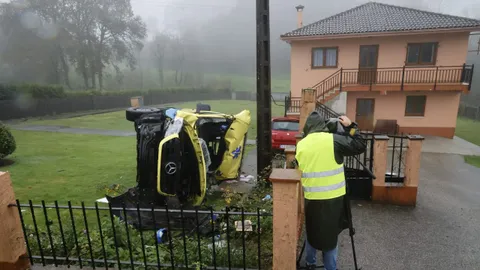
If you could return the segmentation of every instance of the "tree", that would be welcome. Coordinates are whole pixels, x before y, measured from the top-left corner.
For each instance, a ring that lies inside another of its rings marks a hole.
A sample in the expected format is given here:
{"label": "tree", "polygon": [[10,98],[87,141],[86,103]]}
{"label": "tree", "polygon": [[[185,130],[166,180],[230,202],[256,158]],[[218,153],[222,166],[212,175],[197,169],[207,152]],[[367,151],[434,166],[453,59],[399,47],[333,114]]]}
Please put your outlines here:
{"label": "tree", "polygon": [[[143,46],[143,41],[146,36],[146,27],[140,17],[134,15],[131,5],[130,0],[11,0],[10,3],[2,4],[0,10],[0,20],[3,33],[13,33],[9,43],[2,54],[4,60],[10,65],[19,70],[22,77],[32,73],[31,78],[21,78],[25,81],[41,81],[49,83],[63,83],[70,87],[69,73],[70,66],[74,66],[77,73],[82,76],[85,88],[96,88],[103,89],[104,69],[112,65],[117,74],[121,71],[120,65],[125,65],[133,70],[137,64],[135,55]],[[34,68],[37,72],[32,72]]]}
{"label": "tree", "polygon": [[98,0],[98,8],[97,22],[93,32],[97,36],[93,40],[95,51],[95,68],[98,73],[98,76],[100,89],[103,89],[103,70],[107,64],[111,64],[115,66],[117,62],[126,62],[128,67],[133,70],[136,64],[136,52],[140,51],[143,47],[143,41],[146,36],[146,25],[139,16],[135,16],[132,10],[130,0]]}
{"label": "tree", "polygon": [[164,72],[165,64],[165,54],[168,47],[169,46],[170,38],[167,34],[157,33],[154,38],[153,42],[152,47],[154,58],[154,63],[156,68],[158,72],[160,88],[164,88],[165,84]]}

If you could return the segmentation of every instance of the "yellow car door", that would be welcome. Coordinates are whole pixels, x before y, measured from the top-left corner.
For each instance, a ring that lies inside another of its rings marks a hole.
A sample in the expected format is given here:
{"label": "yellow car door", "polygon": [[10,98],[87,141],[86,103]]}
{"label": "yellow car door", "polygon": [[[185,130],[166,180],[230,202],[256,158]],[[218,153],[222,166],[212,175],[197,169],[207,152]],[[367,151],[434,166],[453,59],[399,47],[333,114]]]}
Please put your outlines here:
{"label": "yellow car door", "polygon": [[242,159],[244,154],[244,148],[246,143],[247,137],[246,137],[251,120],[250,111],[245,110],[234,116],[234,120],[225,135],[226,149],[222,162],[215,174],[216,179],[220,181],[224,180],[235,179],[239,178],[239,173],[240,167],[242,163]]}

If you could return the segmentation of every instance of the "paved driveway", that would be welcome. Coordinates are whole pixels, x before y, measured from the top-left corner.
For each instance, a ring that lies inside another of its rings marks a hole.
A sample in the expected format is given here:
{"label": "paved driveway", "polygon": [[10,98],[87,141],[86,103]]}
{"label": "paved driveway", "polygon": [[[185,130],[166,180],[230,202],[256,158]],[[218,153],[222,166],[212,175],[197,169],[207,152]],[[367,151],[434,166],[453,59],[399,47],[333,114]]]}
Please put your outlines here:
{"label": "paved driveway", "polygon": [[[419,186],[417,206],[412,208],[379,205],[357,202],[353,205],[354,224],[357,232],[355,239],[357,246],[357,256],[361,265],[365,270],[378,269],[386,270],[413,269],[443,269],[447,270],[456,269],[480,269],[480,169],[464,163],[462,156],[449,154],[440,154],[424,153],[422,157],[420,186]],[[339,269],[354,269],[350,243],[347,231],[344,231],[341,236],[339,258]]]}
{"label": "paved driveway", "polygon": [[440,137],[430,136],[426,136],[422,148],[422,152],[427,153],[457,154],[460,155],[476,155],[480,156],[480,147],[474,144],[455,136],[453,139],[449,139]]}

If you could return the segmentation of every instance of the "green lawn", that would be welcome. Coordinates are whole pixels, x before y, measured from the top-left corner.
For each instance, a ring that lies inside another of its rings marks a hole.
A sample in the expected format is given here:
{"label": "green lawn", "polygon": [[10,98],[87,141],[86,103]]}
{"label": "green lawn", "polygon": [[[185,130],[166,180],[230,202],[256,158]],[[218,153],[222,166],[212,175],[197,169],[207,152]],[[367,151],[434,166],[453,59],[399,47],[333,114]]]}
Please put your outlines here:
{"label": "green lawn", "polygon": [[[52,125],[72,127],[85,128],[133,131],[133,124],[125,119],[125,111],[118,111],[118,112],[99,114],[79,117],[51,120],[32,120],[23,123],[25,124],[38,125]],[[220,100],[218,101],[207,101],[203,103],[211,104],[212,110],[224,113],[235,114],[245,109],[251,110],[251,123],[248,137],[252,139],[256,137],[256,102],[250,101]],[[282,116],[284,113],[284,107],[272,104],[272,116]],[[194,108],[198,102],[186,102],[188,103],[169,104],[181,108]]]}
{"label": "green lawn", "polygon": [[[119,184],[125,187],[135,186],[136,166],[135,137],[117,137],[93,135],[82,135],[46,132],[37,132],[12,130],[18,146],[15,153],[8,158],[15,162],[11,165],[0,167],[1,171],[10,171],[17,198],[24,201],[30,199],[38,202],[40,200],[65,202],[70,199],[73,203],[83,201],[90,203],[106,194],[105,188],[114,184]],[[35,120],[27,121],[26,124],[51,125],[119,130],[133,130],[132,123],[124,119],[124,111],[65,119],[51,120]],[[252,113],[252,122],[249,134],[250,139],[256,137],[256,117],[255,102],[243,101],[213,101],[208,103],[212,105],[213,110],[229,113],[236,113],[248,108]],[[273,105],[273,115],[283,115],[283,107]],[[181,107],[194,107],[196,102],[177,104]],[[253,148],[247,147],[246,152]]]}
{"label": "green lawn", "polygon": [[[226,75],[208,74],[205,78],[214,78],[220,80],[228,80],[231,82],[231,86],[234,91],[248,91],[252,92],[256,91],[256,79],[254,76],[230,75]],[[290,93],[290,79],[288,74],[284,76],[273,76],[271,79],[271,91],[281,93]]]}
{"label": "green lawn", "polygon": [[[456,136],[457,136],[477,145],[480,145],[480,122],[465,118],[460,117],[457,121]],[[465,161],[470,164],[476,166],[480,168],[480,156],[466,156]]]}
{"label": "green lawn", "polygon": [[84,201],[91,202],[106,195],[104,187],[114,184],[120,184],[127,187],[134,186],[136,171],[135,137],[116,137],[89,135],[81,135],[41,132],[19,131],[12,131],[17,143],[17,150],[8,158],[14,161],[12,165],[0,167],[1,171],[10,171],[17,198],[21,200],[45,200],[49,202],[56,200],[63,202],[70,200],[74,202]]}

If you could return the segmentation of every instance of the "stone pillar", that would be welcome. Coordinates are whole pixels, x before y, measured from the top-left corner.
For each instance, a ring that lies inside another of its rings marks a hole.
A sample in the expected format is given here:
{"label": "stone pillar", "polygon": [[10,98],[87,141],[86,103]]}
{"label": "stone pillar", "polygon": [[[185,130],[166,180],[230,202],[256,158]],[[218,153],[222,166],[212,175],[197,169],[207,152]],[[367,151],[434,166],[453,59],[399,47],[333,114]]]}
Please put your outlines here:
{"label": "stone pillar", "polygon": [[316,107],[316,90],[314,89],[303,89],[302,92],[301,102],[300,115],[299,127],[299,131],[302,132],[304,126],[306,121],[306,119],[310,114],[310,113],[314,111]]}
{"label": "stone pillar", "polygon": [[373,158],[373,172],[376,177],[372,182],[372,201],[382,203],[388,201],[386,192],[385,177],[387,165],[388,147],[389,137],[384,135],[378,135],[374,137],[374,141],[373,145],[374,149]]}
{"label": "stone pillar", "polygon": [[22,258],[20,257],[27,254],[27,253],[23,231],[17,207],[11,207],[8,205],[16,203],[15,197],[9,173],[5,172],[0,172],[0,250],[0,269],[4,270],[29,269],[29,262],[28,258]]}
{"label": "stone pillar", "polygon": [[[374,135],[374,141],[373,145],[374,149],[373,158],[374,162],[373,167],[373,172],[376,177],[373,181],[373,187],[378,186],[385,186],[385,177],[387,165],[388,145],[389,137],[384,135]],[[372,193],[372,199],[375,201],[374,197]],[[375,193],[375,188],[373,190]]]}
{"label": "stone pillar", "polygon": [[408,148],[406,152],[405,161],[405,174],[404,185],[410,187],[418,187],[419,179],[419,174],[421,159],[421,151],[424,137],[419,135],[409,135],[408,138]]}
{"label": "stone pillar", "polygon": [[300,173],[298,170],[286,169],[273,169],[269,179],[272,183],[273,187],[273,269],[280,270],[287,270],[296,269],[296,263],[299,225],[299,200],[304,198],[299,198],[300,180]]}

